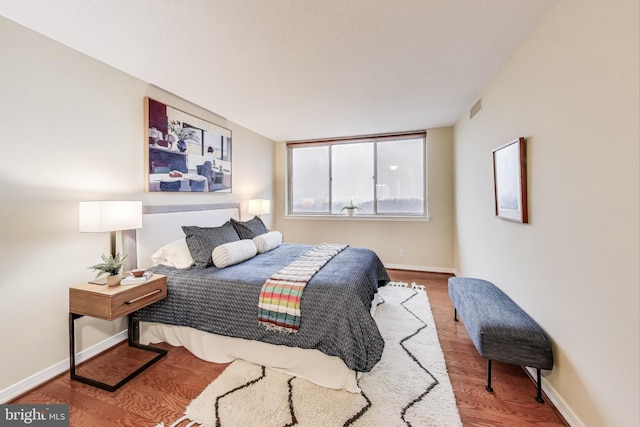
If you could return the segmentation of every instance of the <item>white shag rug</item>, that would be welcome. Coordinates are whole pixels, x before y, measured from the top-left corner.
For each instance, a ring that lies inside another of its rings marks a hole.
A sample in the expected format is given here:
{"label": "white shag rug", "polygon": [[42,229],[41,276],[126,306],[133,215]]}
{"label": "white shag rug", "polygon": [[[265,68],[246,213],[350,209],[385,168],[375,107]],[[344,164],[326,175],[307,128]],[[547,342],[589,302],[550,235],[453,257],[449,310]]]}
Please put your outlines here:
{"label": "white shag rug", "polygon": [[[170,426],[234,427],[305,426],[313,427],[354,426],[388,427],[397,426],[435,426],[439,427],[462,426],[428,300],[423,287],[409,288],[405,284],[394,282],[378,290],[383,301],[377,308],[375,318],[385,342],[385,348],[381,359],[369,373],[364,373],[358,382],[362,392],[358,394],[324,388],[306,380],[290,376],[237,359],[197,397],[185,410],[185,415]],[[165,427],[163,422],[156,427]]]}

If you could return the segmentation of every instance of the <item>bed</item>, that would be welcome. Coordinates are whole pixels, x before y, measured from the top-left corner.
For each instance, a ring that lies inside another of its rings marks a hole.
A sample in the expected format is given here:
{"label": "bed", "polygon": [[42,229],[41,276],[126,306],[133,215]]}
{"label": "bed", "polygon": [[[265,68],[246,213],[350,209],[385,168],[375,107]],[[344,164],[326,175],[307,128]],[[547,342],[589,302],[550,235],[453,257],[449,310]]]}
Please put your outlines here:
{"label": "bed", "polygon": [[[215,266],[180,268],[158,265],[149,268],[155,272],[167,275],[168,294],[166,299],[136,312],[135,319],[140,325],[140,341],[144,344],[163,342],[183,346],[201,359],[221,363],[227,363],[239,358],[307,379],[322,386],[354,392],[359,391],[357,380],[359,373],[370,371],[381,357],[384,342],[372,317],[377,303],[377,288],[389,281],[386,270],[374,252],[363,248],[346,247],[330,259],[306,284],[300,304],[301,318],[297,334],[271,330],[258,322],[258,303],[264,281],[316,246],[284,243],[236,264],[220,268]],[[137,236],[138,264],[143,267],[150,266],[150,254],[155,250],[184,237],[181,226],[219,227],[231,218],[238,220],[238,205],[207,205],[194,211],[180,212],[149,207]]]}

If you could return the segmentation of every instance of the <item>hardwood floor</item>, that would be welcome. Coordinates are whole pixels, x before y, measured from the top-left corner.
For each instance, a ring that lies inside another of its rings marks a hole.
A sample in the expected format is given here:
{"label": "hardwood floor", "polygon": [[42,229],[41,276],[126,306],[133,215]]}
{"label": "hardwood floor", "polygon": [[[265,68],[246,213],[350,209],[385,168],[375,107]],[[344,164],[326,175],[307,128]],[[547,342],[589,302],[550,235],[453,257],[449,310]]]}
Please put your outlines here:
{"label": "hardwood floor", "polygon": [[[453,308],[447,292],[447,280],[449,276],[445,274],[389,270],[392,280],[418,283],[426,286],[444,355],[462,420],[465,426],[567,426],[546,397],[543,405],[535,401],[536,387],[521,367],[493,362],[493,394],[485,391],[486,362],[477,352],[462,323],[453,321]],[[155,426],[158,421],[171,422],[182,416],[184,409],[227,365],[201,361],[183,348],[161,344],[160,347],[170,349],[168,355],[117,391],[112,393],[70,380],[67,372],[9,403],[70,403],[70,425],[91,427],[104,426]],[[123,343],[78,367],[79,374],[114,383],[127,373],[122,371],[146,360],[148,353],[129,348]]]}
{"label": "hardwood floor", "polygon": [[[210,363],[197,358],[182,347],[174,347],[163,343],[157,346],[169,349],[169,354],[118,390],[112,393],[85,384],[70,380],[68,372],[9,403],[70,403],[70,425],[91,427],[114,426],[154,426],[160,421],[171,422],[182,416],[185,408],[208,384],[222,372],[227,365]],[[148,352],[129,348],[125,342],[81,365],[78,369],[79,374],[113,384],[149,359]],[[130,367],[129,372],[123,372],[120,367]]]}

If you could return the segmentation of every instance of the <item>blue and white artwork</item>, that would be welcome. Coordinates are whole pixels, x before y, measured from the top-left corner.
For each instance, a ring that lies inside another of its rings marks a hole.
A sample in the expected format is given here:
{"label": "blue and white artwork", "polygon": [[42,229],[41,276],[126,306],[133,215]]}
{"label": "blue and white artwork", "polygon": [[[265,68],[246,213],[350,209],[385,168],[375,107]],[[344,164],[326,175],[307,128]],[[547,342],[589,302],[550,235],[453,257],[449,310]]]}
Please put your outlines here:
{"label": "blue and white artwork", "polygon": [[231,193],[231,131],[149,98],[145,98],[146,137],[145,144],[147,146],[145,167],[147,172],[146,190],[150,192],[186,192]]}

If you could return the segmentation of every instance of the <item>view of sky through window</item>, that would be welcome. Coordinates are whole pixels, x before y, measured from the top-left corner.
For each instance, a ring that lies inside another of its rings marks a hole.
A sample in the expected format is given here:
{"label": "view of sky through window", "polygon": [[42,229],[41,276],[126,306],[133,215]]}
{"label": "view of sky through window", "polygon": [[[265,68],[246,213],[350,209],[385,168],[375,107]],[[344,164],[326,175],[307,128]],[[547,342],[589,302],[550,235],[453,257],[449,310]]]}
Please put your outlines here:
{"label": "view of sky through window", "polygon": [[339,215],[344,213],[344,207],[352,203],[358,207],[358,215],[423,215],[425,211],[425,151],[424,137],[372,140],[360,142],[316,144],[309,145],[299,144],[289,148],[290,172],[290,213]]}

